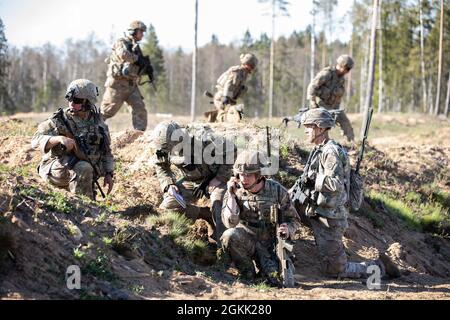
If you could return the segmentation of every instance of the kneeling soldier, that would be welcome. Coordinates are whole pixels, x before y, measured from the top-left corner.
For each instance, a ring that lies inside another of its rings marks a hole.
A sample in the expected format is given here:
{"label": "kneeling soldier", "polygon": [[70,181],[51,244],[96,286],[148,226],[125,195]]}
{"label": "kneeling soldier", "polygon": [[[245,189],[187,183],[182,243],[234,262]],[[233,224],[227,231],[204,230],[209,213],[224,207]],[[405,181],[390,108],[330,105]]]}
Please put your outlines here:
{"label": "kneeling soldier", "polygon": [[104,186],[108,185],[108,195],[111,191],[113,186],[114,161],[110,147],[110,137],[108,127],[103,121],[95,105],[99,91],[93,82],[85,79],[79,79],[72,82],[68,87],[65,98],[69,101],[69,107],[65,109],[61,108],[49,119],[40,124],[32,140],[32,147],[41,150],[44,156],[38,168],[39,175],[46,181],[55,186],[67,189],[74,193],[84,195],[95,200],[94,183],[100,188],[97,181],[99,177],[104,177]]}
{"label": "kneeling soldier", "polygon": [[[267,279],[270,285],[279,286],[283,283],[293,287],[294,281],[294,265],[288,257],[287,261],[280,261],[276,252],[276,243],[277,235],[285,239],[289,238],[292,240],[300,225],[299,218],[291,204],[287,190],[280,184],[274,180],[268,179],[261,175],[261,170],[267,163],[267,159],[263,153],[254,151],[244,151],[238,157],[234,166],[235,176],[230,179],[227,185],[227,191],[224,197],[224,205],[222,211],[222,218],[224,225],[228,228],[222,235],[223,250],[228,253],[231,259],[244,277],[252,278],[256,276],[254,262],[262,275]],[[274,206],[278,208],[283,218],[280,222],[272,215]],[[281,270],[280,264],[285,264],[288,270]],[[281,279],[282,274],[287,278]]]}

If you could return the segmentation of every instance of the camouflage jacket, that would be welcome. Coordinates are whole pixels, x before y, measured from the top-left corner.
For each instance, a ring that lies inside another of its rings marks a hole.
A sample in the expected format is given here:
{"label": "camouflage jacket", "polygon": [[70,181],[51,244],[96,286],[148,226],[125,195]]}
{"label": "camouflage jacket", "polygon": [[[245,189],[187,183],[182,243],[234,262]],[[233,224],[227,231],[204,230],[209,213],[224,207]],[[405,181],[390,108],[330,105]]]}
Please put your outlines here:
{"label": "camouflage jacket", "polygon": [[316,213],[322,216],[333,219],[341,219],[347,217],[347,212],[346,205],[348,198],[350,179],[350,165],[348,155],[345,149],[333,140],[330,140],[318,146],[312,151],[314,155],[310,160],[309,172],[306,173],[307,176],[315,177],[314,186],[314,190],[312,190],[313,198],[316,199],[316,206],[314,209]]}
{"label": "camouflage jacket", "polygon": [[[46,164],[57,158],[64,156],[67,153],[56,147],[46,152],[45,148],[50,138],[54,136],[64,136],[72,138],[71,132],[82,140],[86,142],[89,149],[89,155],[87,155],[92,164],[96,167],[100,175],[103,176],[107,173],[112,173],[114,170],[114,159],[110,147],[110,136],[108,127],[97,113],[92,113],[88,120],[81,119],[71,114],[68,108],[64,109],[61,108],[53,117],[39,124],[37,131],[34,135],[31,143],[33,148],[40,150],[44,155],[41,164]],[[61,117],[65,117],[66,123],[70,126],[70,130],[65,125]]]}
{"label": "camouflage jacket", "polygon": [[307,99],[310,101],[311,108],[315,106],[311,102],[314,101],[318,104],[319,107],[323,107],[327,109],[339,109],[342,98],[345,92],[345,80],[343,76],[339,76],[336,71],[335,67],[328,67],[319,72],[309,85],[307,91]]}
{"label": "camouflage jacket", "polygon": [[233,66],[221,75],[217,81],[216,87],[217,91],[216,95],[224,97],[225,96],[235,101],[245,93],[247,89],[245,85],[247,78],[248,74],[246,70],[241,66]]}
{"label": "camouflage jacket", "polygon": [[[272,221],[270,214],[272,205],[279,205],[279,209],[282,213],[283,217],[283,222],[287,223],[291,239],[293,239],[300,226],[300,220],[295,210],[291,204],[290,198],[288,192],[281,184],[274,180],[266,178],[264,188],[256,194],[251,193],[243,188],[237,188],[235,196],[238,207],[238,212],[234,212],[239,216],[231,215],[227,206],[228,200],[231,195],[226,191],[223,202],[222,217],[222,221],[227,228],[231,228],[235,227],[240,223],[255,233],[258,239],[263,240],[276,239],[276,221]],[[238,219],[233,219],[233,217],[238,217]]]}
{"label": "camouflage jacket", "polygon": [[[232,164],[234,159],[227,159],[226,153],[213,159],[217,159],[217,161],[211,163],[206,163],[203,158],[192,161],[192,151],[196,150],[199,154],[203,155],[210,151],[210,143],[212,142],[207,139],[199,139],[208,129],[195,130],[194,135],[192,128],[187,128],[188,133],[196,138],[196,146],[190,148],[191,154],[176,153],[163,157],[157,157],[158,150],[153,146],[151,147],[153,155],[151,161],[155,169],[156,175],[159,181],[162,192],[166,191],[168,186],[177,183],[177,178],[196,183],[201,183],[204,179],[213,175],[222,182],[226,183],[232,174]],[[178,174],[172,169],[174,168],[178,169]]]}
{"label": "camouflage jacket", "polygon": [[[107,85],[112,79],[121,80],[132,80],[136,81],[139,77],[139,67],[135,64],[138,60],[138,56],[137,52],[140,52],[140,48],[138,43],[131,37],[125,37],[117,40],[112,47],[112,51],[110,55],[106,60],[108,64],[107,78]],[[127,67],[128,71],[128,75],[123,74],[124,67]]]}

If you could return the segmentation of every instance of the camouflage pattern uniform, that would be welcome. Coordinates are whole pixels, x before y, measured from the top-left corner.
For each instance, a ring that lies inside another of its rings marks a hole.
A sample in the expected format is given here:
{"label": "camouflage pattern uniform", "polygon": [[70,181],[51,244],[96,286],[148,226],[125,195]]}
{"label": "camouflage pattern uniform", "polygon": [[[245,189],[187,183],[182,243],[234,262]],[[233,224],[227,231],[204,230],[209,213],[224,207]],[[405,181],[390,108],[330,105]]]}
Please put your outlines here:
{"label": "camouflage pattern uniform", "polygon": [[[138,85],[140,79],[139,72],[139,68],[137,64],[139,53],[141,49],[131,34],[116,41],[112,48],[112,52],[110,56],[106,61],[109,63],[105,85],[106,89],[103,98],[101,106],[101,111],[102,115],[105,120],[115,116],[125,101],[132,111],[132,121],[134,129],[138,130],[145,131],[147,126],[147,111],[144,104],[143,97],[139,90]],[[147,28],[143,24],[142,28]]]}
{"label": "camouflage pattern uniform", "polygon": [[[310,108],[322,107],[328,110],[339,109],[343,97],[345,92],[345,82],[344,75],[338,75],[335,67],[326,67],[320,72],[319,72],[309,85],[307,91],[307,98],[310,103]],[[354,133],[350,122],[344,111],[337,114],[336,122],[340,125],[343,135],[345,135],[349,141],[354,140]],[[342,56],[338,60],[338,62],[345,63],[346,65],[350,64],[350,70],[354,63],[348,61],[349,57]],[[344,57],[348,58],[344,61]]]}
{"label": "camouflage pattern uniform", "polygon": [[224,196],[222,214],[222,219],[224,224],[228,229],[222,234],[222,242],[224,250],[230,255],[231,259],[243,275],[253,277],[255,272],[253,262],[254,261],[259,269],[266,278],[272,279],[275,273],[279,274],[279,262],[275,252],[276,240],[276,222],[271,219],[270,214],[272,205],[279,205],[279,209],[283,215],[284,222],[288,225],[290,238],[293,240],[296,233],[300,226],[300,221],[296,212],[291,203],[288,192],[281,184],[274,180],[262,178],[264,181],[264,188],[255,194],[243,188],[236,189],[235,193],[235,197],[237,204],[236,212],[232,212],[232,208],[227,207],[229,198],[234,196],[227,191]]}
{"label": "camouflage pattern uniform", "polygon": [[[303,218],[305,214],[313,231],[320,257],[323,271],[326,275],[354,278],[359,278],[367,276],[367,266],[372,265],[378,265],[384,275],[384,265],[379,261],[372,261],[359,263],[348,262],[342,239],[348,225],[347,219],[348,215],[347,205],[351,169],[348,155],[345,149],[333,140],[329,139],[313,149],[305,167],[309,171],[304,173],[306,177],[311,177],[311,198],[315,199],[314,204],[301,208]],[[321,127],[330,127],[335,125],[331,114],[323,109],[313,109],[305,113],[301,124],[315,124]],[[330,124],[322,125],[325,121]]]}
{"label": "camouflage pattern uniform", "polygon": [[248,88],[245,85],[249,72],[245,69],[244,64],[249,64],[254,70],[259,62],[253,54],[242,54],[240,58],[241,62],[241,65],[231,67],[218,78],[216,86],[216,92],[214,96],[214,105],[219,112],[217,118],[221,119],[225,114],[225,110],[226,106],[223,102],[223,98],[227,96],[230,106],[236,105],[237,99],[241,97],[246,93]]}
{"label": "camouflage pattern uniform", "polygon": [[[191,148],[191,154],[187,154],[183,155],[176,152],[174,147],[178,142],[174,143],[170,141],[171,134],[176,130],[182,130],[184,139],[196,139],[200,147],[198,153],[203,153],[217,137],[209,127],[190,127],[183,129],[176,123],[172,121],[164,121],[154,128],[151,146],[154,153],[152,160],[161,189],[164,194],[164,199],[159,208],[184,212],[189,217],[195,219],[202,217],[201,210],[196,207],[189,204],[195,201],[194,193],[194,189],[200,186],[202,182],[209,178],[213,177],[207,186],[207,190],[210,200],[210,214],[216,227],[215,234],[216,240],[219,240],[224,228],[220,218],[221,214],[222,202],[223,196],[226,190],[226,183],[232,173],[232,165],[226,165],[226,159],[223,159],[222,164],[215,163],[211,164],[207,164],[202,160],[195,159],[193,165],[191,159],[193,149],[197,151],[196,147]],[[168,189],[171,185],[177,186],[181,195],[187,204],[186,210],[177,202],[174,196],[167,193]],[[173,167],[179,170],[181,178],[177,180]],[[219,157],[227,156],[224,154]]]}
{"label": "camouflage pattern uniform", "polygon": [[[39,175],[46,181],[55,186],[69,190],[74,193],[84,195],[94,199],[93,181],[95,172],[93,167],[87,161],[79,160],[71,153],[67,153],[58,145],[47,151],[46,146],[51,137],[58,136],[62,136],[73,138],[71,132],[87,142],[90,151],[89,158],[91,162],[95,167],[99,176],[112,175],[114,170],[114,161],[110,146],[110,137],[108,127],[103,121],[99,113],[91,111],[90,117],[86,120],[81,119],[71,112],[69,108],[61,109],[53,115],[53,117],[41,123],[32,139],[32,147],[41,151],[44,155],[42,160],[38,168]],[[66,127],[66,123],[71,128]]]}

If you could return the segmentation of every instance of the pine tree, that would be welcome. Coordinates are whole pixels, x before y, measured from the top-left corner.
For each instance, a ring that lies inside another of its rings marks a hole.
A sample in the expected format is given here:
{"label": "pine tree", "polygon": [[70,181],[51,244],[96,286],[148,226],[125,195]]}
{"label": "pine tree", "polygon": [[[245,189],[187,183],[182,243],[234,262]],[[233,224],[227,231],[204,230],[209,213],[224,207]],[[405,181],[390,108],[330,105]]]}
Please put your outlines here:
{"label": "pine tree", "polygon": [[155,111],[168,111],[160,108],[167,105],[169,99],[168,94],[167,76],[165,66],[163,49],[159,45],[159,41],[153,24],[149,24],[144,44],[142,46],[142,51],[144,55],[149,55],[154,71],[155,85],[157,89],[156,93],[152,86],[147,85],[142,88],[145,93],[145,96],[150,100],[148,105]]}
{"label": "pine tree", "polygon": [[4,25],[2,20],[0,17],[0,114],[12,114],[15,110],[15,106],[9,95],[7,88],[8,68],[10,64],[8,58],[8,49],[7,40],[4,31]]}

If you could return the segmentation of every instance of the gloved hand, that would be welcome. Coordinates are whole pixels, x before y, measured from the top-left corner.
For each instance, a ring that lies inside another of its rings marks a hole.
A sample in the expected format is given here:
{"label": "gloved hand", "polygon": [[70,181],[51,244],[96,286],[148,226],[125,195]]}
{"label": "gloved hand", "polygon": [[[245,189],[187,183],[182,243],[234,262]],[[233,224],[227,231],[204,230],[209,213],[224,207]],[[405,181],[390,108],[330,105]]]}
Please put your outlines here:
{"label": "gloved hand", "polygon": [[193,189],[193,194],[194,198],[200,199],[201,198],[205,196],[205,197],[209,198],[209,195],[207,191],[207,186],[208,188],[209,183],[208,179],[206,179],[202,181],[202,183]]}
{"label": "gloved hand", "polygon": [[222,96],[222,101],[223,105],[229,105],[231,103],[231,99],[229,97],[225,96],[223,98]]}

